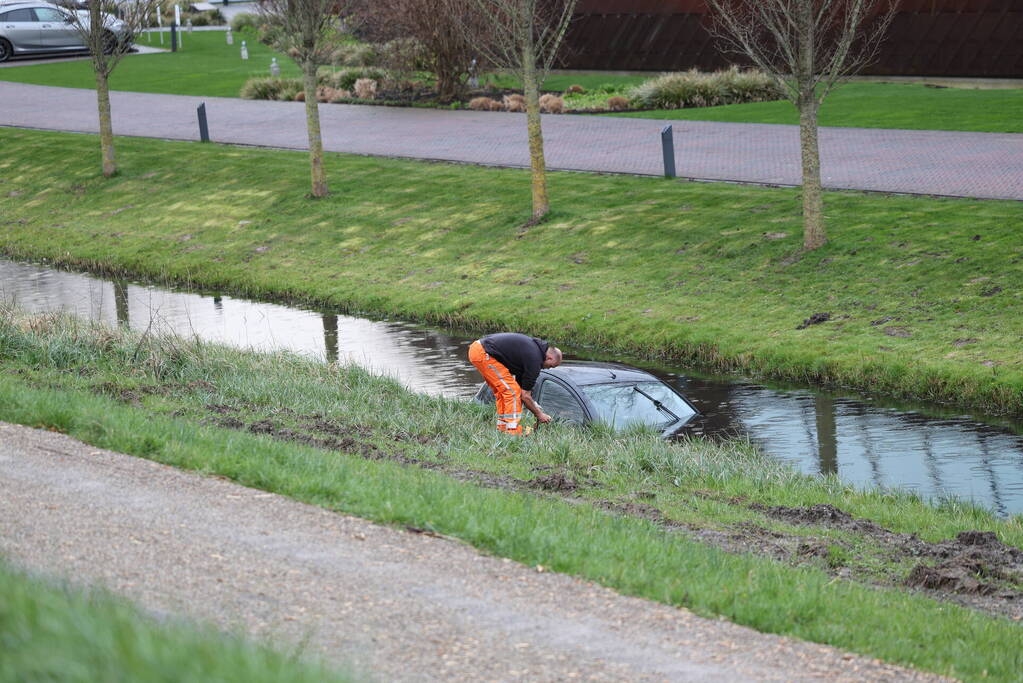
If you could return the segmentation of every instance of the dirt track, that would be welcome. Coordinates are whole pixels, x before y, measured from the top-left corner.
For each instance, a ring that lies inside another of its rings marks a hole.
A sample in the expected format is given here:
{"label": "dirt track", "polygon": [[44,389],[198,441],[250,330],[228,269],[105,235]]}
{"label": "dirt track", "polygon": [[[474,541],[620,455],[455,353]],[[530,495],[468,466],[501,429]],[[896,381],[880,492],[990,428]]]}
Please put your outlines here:
{"label": "dirt track", "polygon": [[823,646],[763,634],[656,603],[621,596],[593,584],[484,555],[458,542],[387,528],[233,484],[89,446],[61,435],[0,423],[0,554],[29,569],[105,585],[155,611],[184,614],[269,637],[286,647],[304,641],[305,650],[382,680],[812,680],[938,680]]}

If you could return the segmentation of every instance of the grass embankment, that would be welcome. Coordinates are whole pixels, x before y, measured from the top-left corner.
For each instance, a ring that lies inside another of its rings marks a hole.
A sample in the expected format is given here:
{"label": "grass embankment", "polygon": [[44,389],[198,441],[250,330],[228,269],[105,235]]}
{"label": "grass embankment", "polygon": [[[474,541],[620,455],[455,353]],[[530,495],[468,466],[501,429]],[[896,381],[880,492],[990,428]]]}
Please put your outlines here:
{"label": "grass embankment", "polygon": [[[1023,89],[993,90],[954,88],[935,88],[920,84],[852,82],[844,85],[827,97],[820,111],[820,126],[845,127],[1023,133]],[[798,125],[797,109],[787,101],[738,104],[703,108],[622,113],[613,115],[644,118]]]}
{"label": "grass embankment", "polygon": [[[521,329],[553,340],[700,363],[713,368],[837,385],[1017,415],[1023,414],[1023,318],[1018,314],[1023,288],[1022,203],[827,193],[829,244],[803,255],[798,190],[561,173],[550,174],[554,212],[544,225],[519,233],[529,216],[529,176],[521,171],[331,155],[325,161],[334,194],[320,202],[307,200],[308,158],[302,153],[118,139],[120,176],[108,181],[98,176],[96,138],[84,136],[0,129],[3,202],[0,251],[13,256],[275,297],[488,329]],[[831,313],[830,321],[797,331],[802,320],[821,312]]]}
{"label": "grass embankment", "polygon": [[[94,445],[233,479],[243,484],[386,523],[406,525],[458,537],[496,555],[596,580],[625,592],[727,618],[764,631],[791,635],[966,679],[1012,679],[1023,665],[1019,624],[899,589],[870,587],[834,577],[835,563],[847,557],[860,573],[869,565],[894,573],[906,572],[866,535],[822,525],[786,523],[766,513],[755,503],[797,505],[831,502],[859,516],[936,542],[968,529],[993,529],[1007,544],[1023,545],[1021,519],[1003,521],[970,507],[931,508],[912,496],[857,491],[836,480],[803,476],[740,445],[668,444],[649,434],[616,435],[552,425],[529,439],[507,440],[493,432],[491,411],[472,404],[418,395],[355,367],[328,366],[286,355],[253,355],[212,345],[109,330],[54,316],[20,317],[0,314],[0,420],[58,429]],[[733,554],[690,539],[695,532],[744,533],[759,529],[775,548],[791,540],[793,555],[781,562],[752,554]],[[794,549],[821,543],[831,550],[823,556]]]}
{"label": "grass embankment", "polygon": [[127,602],[99,591],[84,591],[29,577],[11,568],[0,560],[0,682],[53,681],[89,683],[95,681],[208,681],[250,683],[281,681],[310,682],[351,680],[323,668],[219,632],[211,628],[171,623],[158,624]]}

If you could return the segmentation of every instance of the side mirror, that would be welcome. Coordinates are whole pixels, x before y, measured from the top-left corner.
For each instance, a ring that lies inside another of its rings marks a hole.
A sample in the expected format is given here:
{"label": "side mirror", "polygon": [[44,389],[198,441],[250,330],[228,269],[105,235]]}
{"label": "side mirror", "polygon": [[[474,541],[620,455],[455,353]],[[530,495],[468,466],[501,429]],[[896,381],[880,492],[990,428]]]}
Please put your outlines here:
{"label": "side mirror", "polygon": [[74,18],[70,15],[64,15],[64,20],[63,18],[64,23],[68,24],[72,24],[74,22]]}

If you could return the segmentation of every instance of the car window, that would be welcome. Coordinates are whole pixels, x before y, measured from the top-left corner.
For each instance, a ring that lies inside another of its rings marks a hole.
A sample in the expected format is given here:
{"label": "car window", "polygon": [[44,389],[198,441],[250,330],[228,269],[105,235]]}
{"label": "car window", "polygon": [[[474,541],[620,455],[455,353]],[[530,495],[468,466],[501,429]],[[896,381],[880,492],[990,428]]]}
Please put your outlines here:
{"label": "car window", "polygon": [[544,411],[554,418],[574,423],[581,424],[585,421],[585,413],[581,403],[571,392],[568,388],[553,380],[545,380],[540,389],[539,400]]}
{"label": "car window", "polygon": [[36,21],[35,17],[31,9],[24,8],[22,9],[13,10],[4,14],[0,14],[0,21],[13,22],[32,22]]}
{"label": "car window", "polygon": [[[582,386],[582,390],[593,404],[597,411],[599,419],[620,429],[635,424],[640,424],[659,427],[677,421],[673,414],[679,419],[685,420],[695,414],[695,410],[666,385],[658,381],[645,382],[604,384]],[[658,408],[656,401],[663,407]]]}
{"label": "car window", "polygon": [[63,22],[66,16],[58,10],[51,8],[40,7],[35,9],[35,12],[37,20],[43,22]]}

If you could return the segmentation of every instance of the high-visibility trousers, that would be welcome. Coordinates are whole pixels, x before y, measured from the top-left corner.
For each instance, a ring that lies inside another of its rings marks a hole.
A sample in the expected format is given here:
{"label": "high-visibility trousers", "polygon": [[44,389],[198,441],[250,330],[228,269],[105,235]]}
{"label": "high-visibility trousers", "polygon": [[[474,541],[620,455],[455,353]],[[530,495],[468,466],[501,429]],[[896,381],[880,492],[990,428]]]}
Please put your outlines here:
{"label": "high-visibility trousers", "polygon": [[499,431],[517,435],[522,435],[522,410],[521,389],[514,376],[504,365],[487,354],[480,341],[476,340],[469,348],[469,360],[481,374],[496,398],[497,427]]}

